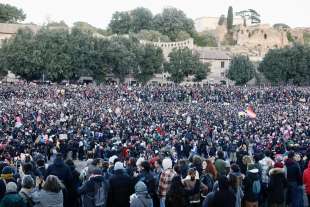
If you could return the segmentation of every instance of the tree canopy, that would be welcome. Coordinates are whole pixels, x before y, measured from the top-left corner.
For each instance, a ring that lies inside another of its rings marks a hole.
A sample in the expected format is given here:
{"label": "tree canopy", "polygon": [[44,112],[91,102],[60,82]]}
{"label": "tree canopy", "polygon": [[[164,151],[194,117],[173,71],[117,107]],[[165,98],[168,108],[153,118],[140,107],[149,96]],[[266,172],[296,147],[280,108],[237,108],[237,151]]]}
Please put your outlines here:
{"label": "tree canopy", "polygon": [[228,10],[227,19],[227,30],[230,31],[233,29],[233,18],[234,20],[233,9],[231,5]]}
{"label": "tree canopy", "polygon": [[18,9],[17,7],[7,4],[4,4],[0,3],[0,23],[16,23],[25,20],[26,16],[26,15],[22,9]]}
{"label": "tree canopy", "polygon": [[229,79],[235,81],[235,84],[238,85],[244,85],[254,77],[255,70],[254,66],[247,56],[239,55],[234,57],[233,58],[230,64],[227,76]]}
{"label": "tree canopy", "polygon": [[111,72],[118,78],[123,81],[126,75],[131,74],[139,67],[139,72],[137,78],[140,82],[145,82],[151,78],[153,74],[161,68],[163,62],[163,58],[161,49],[148,45],[147,46],[141,45],[137,39],[116,37],[111,39],[96,38],[90,33],[82,31],[77,28],[73,28],[71,32],[67,30],[49,30],[48,27],[44,27],[35,35],[29,29],[20,30],[14,38],[5,41],[0,51],[1,71],[9,70],[27,80],[36,80],[42,78],[43,74],[49,80],[58,82],[62,80],[77,79],[82,76],[91,76],[98,80],[102,80],[107,73]]}
{"label": "tree canopy", "polygon": [[184,78],[189,76],[190,75],[195,75],[195,81],[200,81],[206,78],[207,73],[208,69],[208,65],[200,62],[198,54],[192,54],[191,50],[187,48],[183,48],[185,49],[174,49],[169,55],[169,57],[170,61],[164,64],[165,71],[169,72],[171,76],[170,78],[173,82],[178,83],[183,82]]}
{"label": "tree canopy", "polygon": [[310,48],[307,46],[295,45],[291,48],[273,49],[268,52],[259,66],[259,69],[270,82],[274,84],[285,84],[306,85],[310,85]]}
{"label": "tree canopy", "polygon": [[113,33],[120,34],[138,33],[147,30],[151,31],[152,30],[157,31],[163,35],[168,36],[170,40],[174,41],[190,37],[193,37],[195,33],[195,29],[193,20],[187,17],[184,12],[175,8],[165,8],[162,13],[158,14],[153,17],[151,11],[145,8],[140,7],[131,11],[117,12],[114,13],[110,22],[109,27]]}

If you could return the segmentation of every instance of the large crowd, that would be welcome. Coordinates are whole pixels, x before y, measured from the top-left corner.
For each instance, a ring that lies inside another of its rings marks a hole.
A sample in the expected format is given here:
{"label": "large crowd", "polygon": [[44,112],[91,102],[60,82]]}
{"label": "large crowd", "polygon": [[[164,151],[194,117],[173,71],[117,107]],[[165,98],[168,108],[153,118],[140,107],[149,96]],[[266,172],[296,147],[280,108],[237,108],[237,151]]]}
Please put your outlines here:
{"label": "large crowd", "polygon": [[295,207],[310,206],[310,105],[310,88],[294,87],[269,87],[179,86],[137,86],[115,85],[110,86],[74,85],[39,85],[31,84],[0,84],[0,207],[179,207],[282,207],[286,206]]}

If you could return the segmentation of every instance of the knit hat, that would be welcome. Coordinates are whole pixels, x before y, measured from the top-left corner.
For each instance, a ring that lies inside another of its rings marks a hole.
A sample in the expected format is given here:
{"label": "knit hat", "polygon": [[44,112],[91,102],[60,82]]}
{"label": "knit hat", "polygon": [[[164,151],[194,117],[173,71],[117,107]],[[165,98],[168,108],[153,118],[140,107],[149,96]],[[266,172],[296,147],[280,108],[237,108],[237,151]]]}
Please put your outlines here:
{"label": "knit hat", "polygon": [[17,192],[17,185],[13,182],[9,182],[6,186],[6,193],[10,193]]}
{"label": "knit hat", "polygon": [[7,166],[2,169],[1,178],[5,180],[8,180],[13,179],[14,173],[13,169],[9,166]]}
{"label": "knit hat", "polygon": [[135,185],[135,192],[138,193],[147,192],[147,187],[144,182],[140,181]]}
{"label": "knit hat", "polygon": [[22,181],[22,187],[28,189],[32,189],[30,188],[34,187],[34,182],[33,178],[29,175],[28,175],[24,176],[24,177]]}
{"label": "knit hat", "polygon": [[116,162],[114,166],[114,171],[119,170],[124,170],[125,169],[123,163],[121,162]]}
{"label": "knit hat", "polygon": [[169,158],[165,158],[162,162],[163,169],[166,170],[172,168],[172,160]]}
{"label": "knit hat", "polygon": [[282,162],[283,160],[283,156],[281,154],[277,154],[275,157],[275,161],[278,162]]}

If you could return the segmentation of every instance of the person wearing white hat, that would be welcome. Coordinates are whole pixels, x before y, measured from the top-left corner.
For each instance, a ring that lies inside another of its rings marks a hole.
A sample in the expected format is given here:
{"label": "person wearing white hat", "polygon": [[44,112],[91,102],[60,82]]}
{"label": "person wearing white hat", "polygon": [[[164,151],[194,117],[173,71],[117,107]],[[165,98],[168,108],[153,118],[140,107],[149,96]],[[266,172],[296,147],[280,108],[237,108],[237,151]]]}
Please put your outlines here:
{"label": "person wearing white hat", "polygon": [[114,168],[114,175],[110,178],[109,185],[108,199],[107,206],[120,207],[125,207],[130,205],[129,198],[131,194],[131,191],[133,187],[131,178],[129,177],[125,171],[125,168],[123,163],[119,161],[115,163]]}
{"label": "person wearing white hat", "polygon": [[170,188],[171,182],[173,178],[176,174],[172,168],[172,161],[170,158],[166,158],[162,161],[163,171],[160,177],[159,184],[159,192],[158,192],[160,199],[160,207],[165,207],[165,201],[167,193]]}

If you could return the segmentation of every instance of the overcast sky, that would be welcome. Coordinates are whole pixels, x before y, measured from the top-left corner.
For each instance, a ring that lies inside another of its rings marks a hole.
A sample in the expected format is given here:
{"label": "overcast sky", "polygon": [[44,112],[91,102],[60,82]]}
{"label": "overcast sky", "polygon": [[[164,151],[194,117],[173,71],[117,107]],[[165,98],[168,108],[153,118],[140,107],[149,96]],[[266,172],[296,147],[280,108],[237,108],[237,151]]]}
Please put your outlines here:
{"label": "overcast sky", "polygon": [[184,11],[189,17],[193,19],[204,16],[219,16],[227,13],[228,6],[233,6],[234,12],[249,8],[254,9],[261,14],[263,22],[272,24],[282,22],[294,27],[298,27],[305,26],[310,27],[310,0],[0,0],[1,3],[8,3],[23,9],[27,15],[26,22],[32,22],[38,24],[46,23],[48,20],[57,21],[63,20],[71,26],[73,22],[80,21],[85,21],[97,27],[105,28],[108,24],[114,11],[121,11],[130,10],[139,7],[144,7],[149,8],[155,14],[160,12],[164,7],[171,6],[176,7]]}

